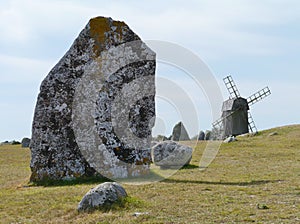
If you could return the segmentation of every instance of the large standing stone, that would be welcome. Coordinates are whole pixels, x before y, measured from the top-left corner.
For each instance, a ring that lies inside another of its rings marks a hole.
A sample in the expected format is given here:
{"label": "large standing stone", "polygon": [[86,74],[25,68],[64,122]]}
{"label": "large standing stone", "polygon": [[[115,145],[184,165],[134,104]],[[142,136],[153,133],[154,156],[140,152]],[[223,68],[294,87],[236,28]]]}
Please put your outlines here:
{"label": "large standing stone", "polygon": [[87,192],[80,202],[78,206],[78,211],[82,212],[85,211],[91,211],[95,209],[102,208],[106,208],[121,200],[126,197],[127,197],[127,194],[125,190],[122,186],[115,182],[106,182],[104,183],[99,185]]}
{"label": "large standing stone", "polygon": [[155,105],[154,101],[155,91],[154,79],[155,69],[155,55],[124,22],[115,21],[110,18],[98,17],[90,20],[68,51],[42,82],[36,106],[32,128],[32,136],[30,145],[32,157],[30,166],[32,172],[31,181],[39,181],[45,179],[67,179],[93,175],[98,172],[109,178],[117,178],[141,175],[148,172],[151,160],[150,151],[152,119],[155,115]]}
{"label": "large standing stone", "polygon": [[186,130],[182,122],[177,123],[175,126],[174,126],[172,134],[172,139],[170,140],[177,141],[181,141],[190,140],[190,139]]}
{"label": "large standing stone", "polygon": [[156,145],[152,147],[152,159],[155,164],[156,165],[161,167],[162,168],[179,168],[185,165],[189,164],[192,158],[192,152],[193,152],[192,148],[184,145],[179,144],[173,141],[163,141],[165,142],[160,142],[156,144]]}

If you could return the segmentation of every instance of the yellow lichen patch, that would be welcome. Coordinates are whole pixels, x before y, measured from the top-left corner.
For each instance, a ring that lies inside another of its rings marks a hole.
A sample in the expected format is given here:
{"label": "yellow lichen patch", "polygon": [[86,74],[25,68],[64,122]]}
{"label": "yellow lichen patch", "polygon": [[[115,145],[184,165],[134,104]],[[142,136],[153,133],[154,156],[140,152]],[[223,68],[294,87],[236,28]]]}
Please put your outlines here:
{"label": "yellow lichen patch", "polygon": [[94,48],[94,52],[98,57],[99,53],[99,47],[104,44],[105,38],[105,33],[109,31],[110,29],[109,22],[107,18],[101,17],[95,17],[97,18],[92,18],[90,21],[90,34],[93,39],[94,37],[95,43]]}
{"label": "yellow lichen patch", "polygon": [[[122,27],[127,25],[123,22],[118,21],[114,21],[111,25],[109,19],[104,17],[95,17],[97,18],[92,18],[89,23],[90,25],[90,34],[93,39],[94,37],[95,42],[94,51],[97,56],[99,56],[99,52],[104,44],[105,46],[105,41],[107,37],[106,35],[113,31],[121,42],[122,36]],[[111,28],[116,27],[115,31]]]}
{"label": "yellow lichen patch", "polygon": [[103,43],[105,39],[105,32],[109,31],[110,29],[109,22],[108,24],[108,19],[103,17],[97,17],[90,20],[90,33],[93,38],[98,42]]}
{"label": "yellow lichen patch", "polygon": [[123,39],[122,32],[122,27],[126,26],[126,24],[124,22],[120,21],[113,21],[113,26],[117,27],[116,28],[115,32],[119,35],[119,39],[121,40]]}

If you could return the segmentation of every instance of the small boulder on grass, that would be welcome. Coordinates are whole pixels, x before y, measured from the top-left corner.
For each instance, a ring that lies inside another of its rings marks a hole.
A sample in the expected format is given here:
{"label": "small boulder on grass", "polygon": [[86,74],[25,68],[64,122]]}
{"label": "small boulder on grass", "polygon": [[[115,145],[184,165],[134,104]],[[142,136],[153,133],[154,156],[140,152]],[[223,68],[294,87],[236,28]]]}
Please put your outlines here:
{"label": "small boulder on grass", "polygon": [[231,136],[227,138],[222,142],[227,143],[233,142],[238,140],[233,136]]}
{"label": "small boulder on grass", "polygon": [[160,168],[167,169],[177,169],[185,165],[189,164],[192,158],[192,154],[193,152],[192,148],[178,143],[173,141],[163,141],[165,142],[160,142],[154,146],[152,147],[152,151],[151,153],[152,157],[152,161],[153,161],[155,165],[160,166]]}
{"label": "small boulder on grass", "polygon": [[127,194],[124,188],[119,184],[115,182],[106,182],[99,185],[87,192],[80,202],[78,206],[78,211],[81,212],[87,212],[92,211],[96,209],[106,209],[110,207],[114,204],[119,202],[123,199],[127,197]]}

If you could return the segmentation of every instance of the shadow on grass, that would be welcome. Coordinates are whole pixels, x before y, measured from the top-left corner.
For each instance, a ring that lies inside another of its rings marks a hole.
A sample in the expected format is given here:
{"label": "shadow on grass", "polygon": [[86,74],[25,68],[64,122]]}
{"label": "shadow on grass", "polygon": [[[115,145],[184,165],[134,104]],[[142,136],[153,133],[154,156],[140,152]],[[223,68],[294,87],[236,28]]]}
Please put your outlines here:
{"label": "shadow on grass", "polygon": [[100,184],[104,182],[109,182],[113,181],[109,179],[104,177],[99,176],[95,176],[93,177],[83,177],[70,180],[53,180],[49,179],[41,181],[33,182],[28,182],[30,183],[26,186],[29,187],[40,186],[49,187],[64,186],[68,186],[84,184]]}
{"label": "shadow on grass", "polygon": [[139,177],[134,177],[121,179],[117,179],[111,180],[111,179],[100,176],[88,177],[82,177],[71,180],[56,180],[46,179],[42,181],[33,182],[29,182],[28,185],[24,186],[25,187],[29,187],[42,186],[47,187],[68,186],[78,185],[95,184],[100,184],[106,182],[117,182],[125,184],[139,184],[157,182],[162,180],[165,178],[160,175],[150,170],[150,174]]}
{"label": "shadow on grass", "polygon": [[131,177],[123,179],[118,179],[114,180],[122,184],[131,184],[135,185],[144,184],[148,184],[161,181],[161,180],[166,179],[163,176],[158,173],[154,172],[156,171],[151,170],[149,174],[140,176],[141,177]]}
{"label": "shadow on grass", "polygon": [[250,186],[261,185],[269,183],[275,183],[281,181],[279,180],[255,180],[248,182],[225,182],[221,181],[217,182],[213,181],[206,181],[188,180],[187,180],[169,179],[166,179],[161,182],[168,183],[184,183],[201,184],[216,185],[220,185],[237,186]]}
{"label": "shadow on grass", "polygon": [[199,166],[195,165],[194,165],[188,164],[190,165],[186,165],[179,169],[182,169],[180,170],[191,169],[199,169]]}

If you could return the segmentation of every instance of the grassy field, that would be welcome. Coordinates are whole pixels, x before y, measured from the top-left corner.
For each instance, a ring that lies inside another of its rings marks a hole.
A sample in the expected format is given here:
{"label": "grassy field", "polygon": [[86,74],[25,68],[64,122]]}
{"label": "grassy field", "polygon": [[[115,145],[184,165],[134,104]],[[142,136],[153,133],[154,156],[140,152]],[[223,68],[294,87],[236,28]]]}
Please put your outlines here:
{"label": "grassy field", "polygon": [[[130,196],[123,206],[116,207],[107,212],[97,211],[90,213],[78,213],[76,209],[79,202],[85,193],[91,188],[98,184],[94,182],[72,183],[65,185],[61,183],[56,186],[34,186],[28,183],[30,174],[29,164],[30,158],[30,149],[23,149],[19,146],[0,146],[0,223],[7,223],[300,223],[300,126],[289,126],[261,132],[256,137],[239,137],[237,142],[222,145],[218,155],[211,165],[203,173],[198,168],[200,159],[206,143],[202,142],[196,145],[193,156],[192,165],[179,171],[169,178],[160,182],[144,185],[123,185]],[[136,212],[145,212],[149,213],[136,217],[132,215]],[[274,131],[277,135],[269,136]],[[191,145],[195,142],[184,142]]]}

